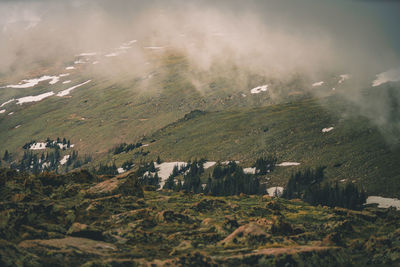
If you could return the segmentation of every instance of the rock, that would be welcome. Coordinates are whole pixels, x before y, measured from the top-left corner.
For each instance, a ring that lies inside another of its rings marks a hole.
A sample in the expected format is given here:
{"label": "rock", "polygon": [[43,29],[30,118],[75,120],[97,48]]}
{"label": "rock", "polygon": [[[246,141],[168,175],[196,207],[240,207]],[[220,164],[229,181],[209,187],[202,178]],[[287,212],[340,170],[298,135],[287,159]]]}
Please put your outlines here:
{"label": "rock", "polygon": [[103,181],[92,187],[87,190],[86,192],[88,196],[93,198],[96,197],[102,197],[112,195],[120,194],[124,196],[132,196],[143,197],[143,190],[137,177],[132,173],[131,175],[123,177],[119,176]]}
{"label": "rock", "polygon": [[8,267],[9,266],[40,266],[37,256],[33,255],[9,242],[5,240],[0,239],[0,266]]}
{"label": "rock", "polygon": [[194,204],[193,208],[194,210],[202,212],[203,211],[209,211],[214,209],[219,208],[226,206],[226,202],[222,200],[216,199],[202,199],[202,200]]}
{"label": "rock", "polygon": [[150,216],[149,209],[137,209],[139,210],[134,210],[114,215],[111,216],[110,221],[113,225],[118,224],[124,224],[133,221],[146,218]]}
{"label": "rock", "polygon": [[246,243],[244,244],[251,243],[265,243],[267,240],[269,236],[266,232],[264,227],[263,227],[256,223],[252,222],[249,223],[244,225],[238,228],[224,239],[219,244],[226,245],[234,243]]}
{"label": "rock", "polygon": [[83,238],[75,237],[65,237],[67,238],[42,240],[27,240],[18,244],[18,248],[40,255],[48,255],[42,259],[47,261],[41,263],[41,266],[45,265],[48,266],[64,266],[68,263],[77,265],[77,266],[81,265],[90,259],[96,259],[110,255],[117,250],[116,246],[110,243]]}
{"label": "rock", "polygon": [[87,238],[95,240],[104,240],[104,237],[101,230],[95,227],[84,224],[78,223],[77,222],[72,224],[67,233],[68,235],[76,237],[80,237]]}
{"label": "rock", "polygon": [[237,221],[234,217],[229,216],[225,216],[225,220],[223,224],[223,228],[227,230],[228,231],[232,232],[234,230],[239,227],[239,225]]}
{"label": "rock", "polygon": [[189,216],[178,213],[176,213],[170,210],[160,211],[156,216],[156,218],[158,222],[163,222],[168,223],[168,222],[187,223],[193,223],[194,221]]}
{"label": "rock", "polygon": [[279,217],[278,219],[274,220],[274,222],[271,228],[271,232],[274,234],[278,234],[289,235],[293,233],[293,229],[291,225],[285,221],[284,222],[283,218]]}
{"label": "rock", "polygon": [[25,200],[26,198],[26,194],[22,193],[16,193],[18,194],[13,195],[11,199],[12,202],[21,202]]}

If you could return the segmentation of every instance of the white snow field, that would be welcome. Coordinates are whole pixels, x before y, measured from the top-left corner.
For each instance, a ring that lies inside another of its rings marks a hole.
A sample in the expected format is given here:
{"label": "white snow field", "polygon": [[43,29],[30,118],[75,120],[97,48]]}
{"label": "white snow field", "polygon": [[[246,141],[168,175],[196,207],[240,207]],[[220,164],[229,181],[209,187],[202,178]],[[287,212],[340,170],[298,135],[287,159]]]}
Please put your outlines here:
{"label": "white snow field", "polygon": [[154,50],[160,50],[165,48],[166,47],[158,46],[147,46],[149,47],[144,47],[145,49]]}
{"label": "white snow field", "polygon": [[52,90],[51,92],[49,92],[34,96],[28,96],[17,99],[17,104],[20,105],[25,104],[23,103],[37,102],[42,100],[55,94],[54,93]]}
{"label": "white snow field", "polygon": [[267,192],[269,196],[275,196],[275,192],[277,197],[278,195],[278,197],[282,195],[284,188],[282,187],[271,187],[267,189]]}
{"label": "white snow field", "polygon": [[1,104],[0,107],[2,107],[14,101],[15,101],[14,97],[13,99],[11,99]]}
{"label": "white snow field", "polygon": [[39,78],[29,79],[25,79],[23,80],[19,83],[15,85],[8,85],[1,88],[14,88],[19,89],[30,88],[35,86],[41,82],[44,81],[50,80],[49,84],[54,84],[58,82],[59,80],[59,76],[48,76],[46,75]]}
{"label": "white snow field", "polygon": [[82,53],[78,55],[75,56],[78,56],[86,57],[89,56],[93,56],[97,55],[97,52],[86,52]]}
{"label": "white snow field", "polygon": [[30,146],[29,149],[32,150],[39,150],[46,149],[46,143],[42,143],[38,142],[40,143],[35,143]]}
{"label": "white snow field", "polygon": [[160,188],[162,188],[164,186],[165,182],[172,173],[174,166],[178,166],[178,168],[180,168],[186,166],[186,163],[184,162],[164,162],[160,164],[158,164],[155,162],[154,161],[155,167],[155,168],[159,168],[158,175],[160,178],[161,179],[160,184]]}
{"label": "white snow field", "polygon": [[340,76],[340,81],[339,79],[338,84],[340,84],[344,82],[346,80],[350,78],[350,75],[348,74],[343,74],[341,75]]}
{"label": "white snow field", "polygon": [[392,69],[388,71],[384,72],[381,73],[376,75],[376,79],[372,82],[372,86],[375,87],[388,82],[393,82],[400,81],[400,68],[396,69]]}
{"label": "white snow field", "polygon": [[204,169],[207,169],[215,165],[217,163],[215,162],[211,161],[209,162],[205,162],[203,165]]}
{"label": "white snow field", "polygon": [[262,92],[266,92],[268,89],[268,85],[261,85],[263,86],[259,86],[254,88],[250,90],[251,94],[257,94]]}
{"label": "white snow field", "polygon": [[245,174],[255,174],[256,172],[256,168],[255,167],[253,168],[249,167],[251,168],[244,168],[243,170]]}
{"label": "white snow field", "polygon": [[322,131],[324,133],[332,131],[334,128],[335,127],[330,127],[328,128],[323,128]]}
{"label": "white snow field", "polygon": [[57,96],[61,97],[70,94],[71,91],[75,89],[88,83],[92,81],[90,80],[87,81],[82,83],[69,88],[59,92],[58,94],[57,92]]}
{"label": "white snow field", "polygon": [[297,166],[301,164],[297,162],[283,162],[278,164],[275,166],[280,166],[284,167],[289,166]]}
{"label": "white snow field", "polygon": [[324,81],[319,81],[321,82],[316,82],[311,85],[314,87],[322,86],[324,83]]}
{"label": "white snow field", "polygon": [[70,156],[71,155],[66,155],[60,160],[60,164],[63,165],[67,162]]}
{"label": "white snow field", "polygon": [[396,198],[386,198],[378,196],[369,196],[367,199],[365,204],[378,204],[378,207],[381,208],[385,208],[394,207],[398,210],[400,210],[400,200]]}

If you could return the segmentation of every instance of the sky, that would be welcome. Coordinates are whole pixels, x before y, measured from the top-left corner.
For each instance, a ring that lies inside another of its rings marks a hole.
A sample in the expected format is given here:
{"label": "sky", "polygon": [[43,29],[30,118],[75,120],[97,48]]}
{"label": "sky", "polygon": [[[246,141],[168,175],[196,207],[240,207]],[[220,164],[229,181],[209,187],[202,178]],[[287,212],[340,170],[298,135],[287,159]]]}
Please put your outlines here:
{"label": "sky", "polygon": [[[250,0],[246,1],[234,0],[169,0],[148,0],[144,1],[132,0],[73,0],[69,1],[57,0],[2,0],[0,4],[0,56],[4,59],[0,66],[0,74],[16,68],[25,59],[34,61],[36,57],[45,58],[53,58],[60,54],[74,53],[80,49],[106,47],[135,35],[148,39],[165,38],[173,38],[172,34],[179,34],[175,28],[185,29],[181,25],[191,26],[191,31],[210,30],[224,30],[236,35],[236,37],[247,40],[246,49],[250,50],[252,41],[255,47],[262,44],[271,49],[271,53],[277,53],[275,46],[282,47],[281,41],[286,41],[285,48],[281,53],[292,54],[295,49],[301,50],[305,57],[298,56],[298,62],[308,57],[315,63],[319,60],[336,67],[352,66],[354,70],[369,63],[372,72],[383,71],[400,66],[400,36],[397,25],[400,25],[400,1],[376,0],[290,0],[286,1],[276,0]],[[297,42],[299,47],[287,45],[289,42]],[[313,51],[320,54],[315,56],[309,55]],[[233,45],[233,51],[242,47]],[[323,53],[332,55],[323,59]],[[272,36],[271,43],[268,43],[268,35]],[[44,46],[51,47],[47,51],[43,51]],[[294,61],[288,60],[290,64]]]}
{"label": "sky", "polygon": [[[372,86],[374,77],[380,78],[379,85],[383,81],[400,79],[400,1],[392,0],[196,0],[59,0],[0,0],[0,79],[26,74],[52,64],[63,64],[79,53],[106,51],[111,47],[117,47],[125,42],[135,39],[141,47],[163,46],[178,52],[186,56],[193,69],[204,72],[211,71],[216,64],[237,66],[243,72],[284,79],[300,73],[312,80],[324,75],[351,73],[352,77],[348,93],[348,98],[367,112],[372,119],[382,124],[393,123],[386,121],[387,103],[400,103],[400,94],[397,89],[377,105],[366,104],[361,96],[364,87]],[[136,48],[134,57],[126,57],[125,64],[129,68],[140,69],[146,57],[142,50]],[[108,71],[121,69],[108,66]]]}

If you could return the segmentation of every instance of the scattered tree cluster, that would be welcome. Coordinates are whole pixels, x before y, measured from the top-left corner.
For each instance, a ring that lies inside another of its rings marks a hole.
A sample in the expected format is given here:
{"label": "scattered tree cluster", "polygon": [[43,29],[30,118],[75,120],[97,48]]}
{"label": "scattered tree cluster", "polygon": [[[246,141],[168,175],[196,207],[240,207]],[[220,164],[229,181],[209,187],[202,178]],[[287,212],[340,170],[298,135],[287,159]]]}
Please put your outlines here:
{"label": "scattered tree cluster", "polygon": [[[71,146],[71,142],[64,137],[62,140],[61,140],[58,136],[56,140],[52,140],[49,138],[46,139],[45,144],[46,144],[45,147],[48,148],[61,148],[64,150],[69,149]],[[36,143],[37,142],[33,140],[23,145],[22,148],[26,150],[29,149],[32,145]]]}
{"label": "scattered tree cluster", "polygon": [[110,165],[106,165],[108,164],[103,165],[101,162],[97,170],[95,170],[95,173],[99,175],[117,175],[118,173],[117,167],[116,167],[115,163],[114,163]]}
{"label": "scattered tree cluster", "polygon": [[[265,186],[261,184],[257,175],[249,174],[245,174],[242,168],[234,162],[230,162],[226,165],[224,165],[217,163],[211,175],[207,178],[207,183],[203,184],[201,181],[201,177],[204,172],[204,166],[205,160],[189,162],[186,165],[179,168],[175,166],[172,173],[165,183],[164,188],[178,191],[182,190],[187,192],[200,193],[216,196],[238,195],[242,193],[247,194],[263,194],[265,191]],[[175,178],[180,175],[183,175],[183,184],[181,179]]]}
{"label": "scattered tree cluster", "polygon": [[[53,151],[45,153],[41,153],[40,156],[36,153],[30,152],[25,151],[23,156],[21,160],[11,163],[10,166],[11,168],[16,169],[22,172],[25,172],[37,174],[43,172],[53,171],[58,172],[60,166],[60,161],[62,158],[60,151],[58,148]],[[82,164],[82,160],[78,158],[78,151],[72,151],[67,160],[65,164],[65,169],[67,172],[70,168],[73,169],[79,168]],[[90,162],[91,158],[87,156],[83,159],[83,164]]]}
{"label": "scattered tree cluster", "polygon": [[132,168],[134,164],[132,160],[128,160],[124,162],[121,166],[125,171],[126,169],[126,171],[131,169]]}
{"label": "scattered tree cluster", "polygon": [[324,174],[323,175],[324,167],[320,167],[315,170],[305,169],[307,170],[297,172],[291,176],[285,189],[284,190],[282,197],[290,199],[299,198],[313,205],[323,205],[332,207],[337,206],[352,209],[360,209],[366,200],[366,195],[364,191],[357,188],[357,186],[352,183],[348,183],[343,186],[339,186],[339,184],[322,183]]}
{"label": "scattered tree cluster", "polygon": [[152,186],[155,188],[153,189],[157,189],[161,186],[159,184],[160,180],[160,179],[157,172],[158,171],[155,167],[154,162],[149,162],[151,163],[141,163],[138,170],[139,181],[142,185],[146,186]]}
{"label": "scattered tree cluster", "polygon": [[244,174],[243,169],[234,162],[229,162],[227,166],[223,166],[219,164],[213,169],[212,177],[209,177],[206,185],[204,189],[204,193],[216,196],[238,195],[242,193],[247,194],[263,194],[265,191],[265,185],[261,184],[258,176],[253,174]]}
{"label": "scattered tree cluster", "polygon": [[139,142],[135,144],[129,144],[123,143],[114,148],[114,152],[113,150],[114,155],[120,154],[124,152],[128,152],[133,150],[142,146],[142,144],[143,143]]}
{"label": "scattered tree cluster", "polygon": [[253,166],[254,167],[256,168],[256,173],[261,175],[265,175],[268,173],[273,171],[275,167],[277,160],[278,159],[274,156],[268,156],[266,157],[262,157],[258,158]]}

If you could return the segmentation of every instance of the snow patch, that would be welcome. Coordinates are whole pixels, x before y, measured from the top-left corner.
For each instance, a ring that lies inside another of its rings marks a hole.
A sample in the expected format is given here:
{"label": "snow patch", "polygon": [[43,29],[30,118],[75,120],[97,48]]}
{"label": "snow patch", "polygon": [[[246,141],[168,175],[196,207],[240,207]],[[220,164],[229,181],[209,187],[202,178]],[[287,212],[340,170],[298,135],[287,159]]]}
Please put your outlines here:
{"label": "snow patch", "polygon": [[257,94],[264,91],[264,92],[268,90],[268,85],[261,85],[263,86],[259,86],[254,88],[250,90],[251,94]]}
{"label": "snow patch", "polygon": [[2,107],[14,101],[15,101],[14,97],[13,99],[7,101],[0,105],[0,107]]}
{"label": "snow patch", "polygon": [[400,200],[396,198],[386,198],[378,196],[369,196],[367,199],[365,204],[378,204],[378,207],[381,208],[385,208],[394,207],[398,210],[400,210]]}
{"label": "snow patch", "polygon": [[11,112],[7,115],[13,115],[14,113],[15,112]]}
{"label": "snow patch", "polygon": [[321,82],[316,82],[311,85],[314,87],[322,86],[324,83],[324,81],[319,81]]}
{"label": "snow patch", "polygon": [[283,162],[278,164],[275,166],[280,166],[284,167],[289,166],[297,166],[301,164],[297,162]]}
{"label": "snow patch", "polygon": [[60,164],[63,165],[67,162],[70,157],[70,155],[66,155],[60,160]]}
{"label": "snow patch", "polygon": [[18,125],[14,127],[16,129],[20,127],[22,125]]}
{"label": "snow patch", "polygon": [[99,61],[96,61],[92,62],[93,65],[95,65],[99,63]]}
{"label": "snow patch", "polygon": [[205,162],[203,165],[204,169],[207,169],[215,165],[217,163],[215,162],[211,161],[209,162]]}
{"label": "snow patch", "polygon": [[76,56],[93,56],[97,55],[97,52],[88,52],[86,53],[82,53]]}
{"label": "snow patch", "polygon": [[43,81],[50,80],[49,84],[54,84],[58,82],[59,81],[59,77],[57,76],[48,76],[46,75],[39,78],[29,79],[22,80],[21,82],[15,85],[8,85],[2,88],[15,88],[19,89],[30,88],[35,86],[41,82]]}
{"label": "snow patch", "polygon": [[160,188],[163,188],[165,182],[172,173],[173,170],[175,166],[179,166],[177,167],[180,168],[186,166],[187,163],[183,162],[166,162],[159,164],[158,165],[155,161],[155,168],[158,168],[159,170],[157,173],[161,180],[160,183]]}
{"label": "snow patch", "polygon": [[90,82],[92,81],[90,80],[87,81],[77,85],[64,90],[58,93],[57,92],[57,96],[61,97],[67,95],[73,90]]}
{"label": "snow patch", "polygon": [[144,47],[145,49],[154,50],[160,50],[165,48],[166,47],[158,46],[147,46],[149,47]]}
{"label": "snow patch", "polygon": [[[220,163],[223,165],[227,165],[232,161],[225,161]],[[235,161],[236,164],[239,164],[241,162],[239,161]]]}
{"label": "snow patch", "polygon": [[71,82],[71,80],[67,80],[63,82],[63,84],[67,84]]}
{"label": "snow patch", "polygon": [[343,74],[341,75],[340,76],[340,81],[339,79],[338,84],[340,84],[344,82],[346,80],[350,78],[350,75],[348,74]]}
{"label": "snow patch", "polygon": [[244,173],[249,174],[255,174],[256,172],[256,168],[255,167],[253,168],[249,167],[251,168],[245,168],[243,169]]}
{"label": "snow patch", "polygon": [[31,150],[39,150],[46,149],[46,143],[36,143],[32,144],[29,148]]}
{"label": "snow patch", "polygon": [[53,91],[50,92],[34,96],[30,96],[24,97],[17,99],[17,104],[20,105],[24,104],[25,103],[33,102],[37,102],[42,100],[55,94],[54,93]]}
{"label": "snow patch", "polygon": [[123,44],[124,45],[128,46],[133,44],[137,42],[137,40],[132,40],[128,42]]}
{"label": "snow patch", "polygon": [[278,197],[282,195],[283,193],[284,188],[282,187],[271,187],[267,189],[267,192],[269,196],[278,196]]}
{"label": "snow patch", "polygon": [[0,110],[0,114],[5,113],[7,111],[4,109],[2,110]]}
{"label": "snow patch", "polygon": [[119,51],[110,53],[105,55],[107,57],[115,57],[120,55],[126,52],[127,51],[121,50]]}
{"label": "snow patch", "polygon": [[376,75],[377,78],[372,82],[372,86],[375,87],[388,82],[393,82],[400,81],[400,68],[396,69],[393,69]]}
{"label": "snow patch", "polygon": [[330,127],[328,128],[323,128],[322,131],[324,133],[332,131],[334,128],[335,127]]}
{"label": "snow patch", "polygon": [[86,64],[87,62],[81,59],[77,60],[73,63],[76,64]]}
{"label": "snow patch", "polygon": [[125,172],[126,171],[122,168],[118,168],[117,170],[119,174],[121,174]]}

